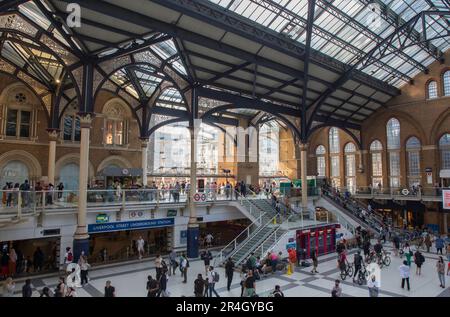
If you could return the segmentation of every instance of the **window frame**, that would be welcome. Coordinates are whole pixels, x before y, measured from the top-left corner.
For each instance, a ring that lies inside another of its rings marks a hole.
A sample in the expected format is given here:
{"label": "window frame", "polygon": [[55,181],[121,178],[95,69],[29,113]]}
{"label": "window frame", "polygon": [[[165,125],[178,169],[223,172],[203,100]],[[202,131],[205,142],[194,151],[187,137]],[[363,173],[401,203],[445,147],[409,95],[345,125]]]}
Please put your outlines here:
{"label": "window frame", "polygon": [[[431,100],[439,98],[438,84],[437,80],[431,79],[433,80],[429,80],[426,85],[426,94],[427,98],[425,99]],[[431,96],[430,91],[430,85],[433,84],[435,85],[435,96],[433,97]]]}

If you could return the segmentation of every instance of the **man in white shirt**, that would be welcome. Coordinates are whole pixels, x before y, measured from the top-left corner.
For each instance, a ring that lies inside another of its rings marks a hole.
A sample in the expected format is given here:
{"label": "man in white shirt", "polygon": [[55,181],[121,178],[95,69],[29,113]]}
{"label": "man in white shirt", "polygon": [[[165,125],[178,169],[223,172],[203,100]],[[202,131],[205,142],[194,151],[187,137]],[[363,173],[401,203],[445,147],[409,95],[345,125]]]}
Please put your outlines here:
{"label": "man in white shirt", "polygon": [[215,289],[215,283],[218,282],[218,273],[213,270],[215,269],[211,266],[210,265],[208,277],[209,277],[208,289],[209,293],[209,297],[212,297],[212,293],[213,293],[217,296],[215,297],[220,297]]}
{"label": "man in white shirt", "polygon": [[206,239],[207,247],[211,247],[212,245],[212,243],[213,237],[211,233],[208,233],[208,234],[205,239]]}
{"label": "man in white shirt", "polygon": [[142,258],[144,254],[144,248],[145,242],[142,237],[143,236],[140,236],[136,243],[139,257],[139,259],[143,259]]}
{"label": "man in white shirt", "polygon": [[407,282],[407,286],[408,292],[410,289],[409,277],[410,275],[410,267],[408,266],[408,262],[405,260],[401,266],[399,267],[400,275],[401,279],[402,277],[402,281],[401,286],[403,290],[404,288],[405,281]]}

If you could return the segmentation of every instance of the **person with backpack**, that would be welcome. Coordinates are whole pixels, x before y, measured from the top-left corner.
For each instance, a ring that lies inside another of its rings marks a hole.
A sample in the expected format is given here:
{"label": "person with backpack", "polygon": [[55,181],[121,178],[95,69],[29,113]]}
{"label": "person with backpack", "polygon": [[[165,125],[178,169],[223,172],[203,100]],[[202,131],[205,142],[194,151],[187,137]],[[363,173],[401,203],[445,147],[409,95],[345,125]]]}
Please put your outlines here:
{"label": "person with backpack", "polygon": [[65,268],[64,266],[64,271],[66,271],[68,265],[72,263],[73,261],[73,254],[71,248],[72,247],[68,247],[67,246],[64,260]]}
{"label": "person with backpack", "polygon": [[176,268],[178,267],[178,262],[176,261],[177,255],[175,251],[175,250],[172,249],[171,253],[169,255],[169,259],[170,265],[172,269],[170,270],[169,271],[169,275],[171,275],[171,271],[174,276],[176,272]]}
{"label": "person with backpack", "polygon": [[235,265],[231,257],[229,257],[225,265],[225,271],[227,279],[227,290],[230,291],[230,289],[233,277],[234,269]]}
{"label": "person with backpack", "polygon": [[421,275],[421,267],[422,265],[425,261],[425,259],[421,252],[417,249],[415,253],[414,254],[414,262],[416,265],[416,275]]}
{"label": "person with backpack", "polygon": [[195,297],[203,297],[204,295],[205,286],[205,282],[203,279],[202,274],[198,274],[197,278],[194,282],[194,291]]}
{"label": "person with backpack", "polygon": [[153,279],[151,275],[149,275],[148,278],[146,285],[147,295],[147,297],[156,297],[158,292],[159,288],[157,280]]}
{"label": "person with backpack", "polygon": [[213,266],[210,266],[209,269],[209,277],[208,275],[209,281],[208,287],[209,293],[209,297],[212,297],[212,293],[213,293],[217,296],[215,297],[220,297],[215,289],[215,283],[218,283],[219,281],[220,276],[218,272],[214,271],[214,270]]}
{"label": "person with backpack", "polygon": [[189,262],[184,253],[183,253],[180,258],[180,271],[182,272],[183,278],[184,278],[183,283],[187,283],[187,273],[189,266]]}
{"label": "person with backpack", "polygon": [[279,285],[277,285],[276,284],[275,289],[272,293],[272,295],[271,293],[272,297],[284,297],[284,295],[282,291],[281,290]]}
{"label": "person with backpack", "polygon": [[208,271],[210,266],[210,262],[213,257],[212,256],[211,252],[210,252],[207,247],[206,250],[201,254],[201,258],[204,262],[205,268],[205,274],[208,275]]}

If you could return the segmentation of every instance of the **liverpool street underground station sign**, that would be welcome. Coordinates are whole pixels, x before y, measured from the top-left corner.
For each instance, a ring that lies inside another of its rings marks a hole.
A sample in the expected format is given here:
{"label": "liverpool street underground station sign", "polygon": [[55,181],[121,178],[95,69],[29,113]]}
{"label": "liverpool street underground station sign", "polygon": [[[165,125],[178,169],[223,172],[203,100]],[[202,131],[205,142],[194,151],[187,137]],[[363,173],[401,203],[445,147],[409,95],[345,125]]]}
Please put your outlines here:
{"label": "liverpool street underground station sign", "polygon": [[137,221],[119,222],[115,222],[99,224],[88,224],[88,233],[108,232],[113,231],[122,231],[129,230],[146,229],[151,228],[173,226],[174,224],[174,218],[164,218],[160,219],[156,219]]}

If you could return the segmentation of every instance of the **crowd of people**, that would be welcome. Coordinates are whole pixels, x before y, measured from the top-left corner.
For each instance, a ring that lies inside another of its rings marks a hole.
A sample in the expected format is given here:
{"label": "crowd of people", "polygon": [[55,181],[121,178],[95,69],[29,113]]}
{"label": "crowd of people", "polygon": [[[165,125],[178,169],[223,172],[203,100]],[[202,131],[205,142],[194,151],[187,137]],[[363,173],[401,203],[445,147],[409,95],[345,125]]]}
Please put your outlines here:
{"label": "crowd of people", "polygon": [[2,188],[2,207],[17,207],[20,202],[21,207],[29,207],[34,201],[37,206],[48,205],[52,205],[55,199],[61,199],[64,188],[62,181],[56,187],[51,183],[37,182],[33,187],[27,179],[21,184],[17,183],[7,182]]}

